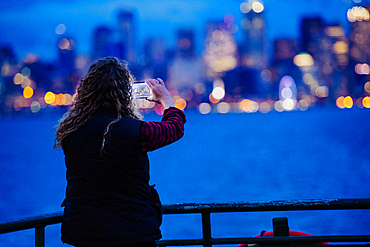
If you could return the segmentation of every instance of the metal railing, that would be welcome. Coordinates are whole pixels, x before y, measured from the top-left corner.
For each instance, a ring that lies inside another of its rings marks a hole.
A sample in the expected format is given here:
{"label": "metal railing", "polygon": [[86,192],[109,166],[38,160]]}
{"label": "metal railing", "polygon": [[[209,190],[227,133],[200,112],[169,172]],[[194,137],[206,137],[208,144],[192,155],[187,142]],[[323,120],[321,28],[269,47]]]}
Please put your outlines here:
{"label": "metal railing", "polygon": [[[202,222],[202,233],[203,235],[201,239],[167,240],[161,240],[157,242],[158,246],[202,245],[205,247],[211,247],[212,245],[231,244],[253,244],[293,246],[301,244],[312,244],[316,242],[347,243],[346,246],[354,246],[370,244],[370,235],[309,236],[280,237],[246,238],[212,238],[211,233],[211,213],[232,212],[250,212],[273,211],[295,211],[318,210],[347,210],[370,209],[370,199],[331,199],[309,200],[293,200],[271,201],[257,201],[224,203],[208,203],[203,204],[193,203],[169,205],[164,205],[164,214],[192,214],[197,213],[201,214]],[[61,223],[63,212],[54,213],[21,219],[0,224],[0,234],[29,229],[35,229],[35,247],[45,247],[45,226]]]}

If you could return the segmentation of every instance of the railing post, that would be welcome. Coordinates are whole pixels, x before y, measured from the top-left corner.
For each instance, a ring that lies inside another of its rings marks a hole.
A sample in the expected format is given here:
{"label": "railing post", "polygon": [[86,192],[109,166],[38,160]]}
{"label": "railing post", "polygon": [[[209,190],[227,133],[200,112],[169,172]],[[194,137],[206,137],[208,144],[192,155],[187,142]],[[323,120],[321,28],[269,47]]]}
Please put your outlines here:
{"label": "railing post", "polygon": [[202,222],[203,238],[204,242],[203,246],[206,247],[211,247],[211,227],[210,216],[210,212],[208,211],[204,211],[206,212],[202,212]]}
{"label": "railing post", "polygon": [[35,228],[35,247],[45,247],[45,226],[40,226]]}

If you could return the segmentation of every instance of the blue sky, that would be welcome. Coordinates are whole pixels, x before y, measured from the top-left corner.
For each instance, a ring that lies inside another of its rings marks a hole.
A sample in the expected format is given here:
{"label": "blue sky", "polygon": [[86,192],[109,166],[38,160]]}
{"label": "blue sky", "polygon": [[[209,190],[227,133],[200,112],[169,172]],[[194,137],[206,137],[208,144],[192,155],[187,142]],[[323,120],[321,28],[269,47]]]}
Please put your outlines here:
{"label": "blue sky", "polygon": [[[69,0],[12,0],[10,1],[0,1],[0,44],[10,44],[14,47],[17,56],[21,58],[30,52],[41,54],[41,59],[50,60],[56,57],[56,47],[57,41],[60,37],[55,33],[56,26],[61,23],[66,25],[66,34],[74,38],[77,44],[76,49],[78,54],[87,54],[91,51],[92,35],[94,29],[97,25],[106,24],[114,28],[117,10],[125,8],[134,10],[137,14],[139,48],[147,37],[160,37],[165,38],[170,48],[174,46],[176,38],[175,33],[178,27],[192,27],[196,32],[196,51],[200,55],[202,48],[205,24],[211,20],[221,20],[225,14],[233,14],[238,25],[242,17],[239,7],[243,0],[188,0],[184,1],[176,0],[88,0],[75,1]],[[294,38],[299,39],[299,21],[304,16],[320,15],[328,22],[341,22],[347,29],[346,13],[347,9],[352,6],[351,0],[264,0],[265,9],[264,14],[267,29],[266,34],[266,43],[268,51],[272,49],[273,40],[279,38]],[[242,41],[242,32],[238,31],[236,35],[237,41]]]}

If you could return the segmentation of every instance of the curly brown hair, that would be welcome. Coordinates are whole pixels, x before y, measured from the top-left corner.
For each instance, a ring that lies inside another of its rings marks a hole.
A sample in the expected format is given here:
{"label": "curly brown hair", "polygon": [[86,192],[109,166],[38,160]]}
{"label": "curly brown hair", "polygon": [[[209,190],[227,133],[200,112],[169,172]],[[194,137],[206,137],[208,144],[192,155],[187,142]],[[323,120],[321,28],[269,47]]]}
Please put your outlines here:
{"label": "curly brown hair", "polygon": [[56,128],[56,135],[54,149],[62,147],[63,139],[83,125],[98,112],[114,112],[118,117],[108,125],[103,137],[102,150],[109,132],[109,128],[121,119],[123,116],[132,118],[142,120],[142,116],[139,112],[132,94],[131,89],[134,79],[129,70],[126,62],[120,60],[114,57],[108,57],[99,60],[91,65],[86,76],[83,78],[77,87],[77,94],[71,106],[61,119]]}

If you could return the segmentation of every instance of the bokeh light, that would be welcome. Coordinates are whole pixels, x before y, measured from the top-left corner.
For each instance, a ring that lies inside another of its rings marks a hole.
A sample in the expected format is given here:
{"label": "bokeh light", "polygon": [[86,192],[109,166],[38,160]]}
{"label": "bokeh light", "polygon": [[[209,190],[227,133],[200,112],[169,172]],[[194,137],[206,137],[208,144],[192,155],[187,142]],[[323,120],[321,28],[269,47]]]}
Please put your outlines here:
{"label": "bokeh light", "polygon": [[284,100],[283,101],[282,105],[285,110],[289,111],[294,109],[295,105],[295,103],[293,99],[288,98]]}
{"label": "bokeh light", "polygon": [[16,73],[14,77],[13,76],[13,81],[15,85],[17,85],[22,84],[24,80],[24,76],[20,73]]}
{"label": "bokeh light", "polygon": [[348,10],[347,13],[347,17],[348,21],[352,22],[361,21],[369,21],[369,16],[370,18],[369,12],[367,9],[361,6],[354,6],[354,7]]}
{"label": "bokeh light", "polygon": [[23,76],[23,77],[27,78],[31,75],[31,71],[28,67],[24,67],[21,72],[21,73]]}
{"label": "bokeh light", "polygon": [[185,109],[187,104],[185,100],[182,98],[178,98],[177,100],[176,98],[175,104],[176,108],[183,110]]}
{"label": "bokeh light", "polygon": [[297,55],[296,55],[293,60],[294,64],[298,66],[299,67],[311,66],[314,65],[314,61],[312,56],[310,54],[306,53],[301,53]]}
{"label": "bokeh light", "polygon": [[250,113],[257,112],[259,108],[259,107],[258,103],[252,100],[247,99],[243,99],[239,104],[241,110],[246,111],[244,112]]}
{"label": "bokeh light", "polygon": [[240,4],[240,11],[243,13],[248,13],[250,12],[252,8],[250,4],[246,2],[244,2]]}
{"label": "bokeh light", "polygon": [[56,34],[60,35],[64,34],[66,30],[66,26],[64,24],[60,24],[56,27],[55,32]]}
{"label": "bokeh light", "polygon": [[225,92],[224,88],[220,87],[215,87],[212,92],[212,95],[214,99],[218,100],[222,99],[225,95]]}
{"label": "bokeh light", "polygon": [[34,92],[32,88],[28,86],[24,88],[23,93],[24,98],[30,98],[32,97]]}
{"label": "bokeh light", "polygon": [[336,103],[337,107],[341,108],[342,109],[346,108],[345,107],[344,102],[343,104],[344,98],[344,96],[341,96],[336,99]]}
{"label": "bokeh light", "polygon": [[320,86],[316,88],[315,93],[317,97],[321,98],[328,97],[329,91],[328,87],[324,86]]}
{"label": "bokeh light", "polygon": [[228,113],[230,110],[230,104],[226,102],[220,102],[222,103],[218,103],[217,106],[217,111],[220,113]]}
{"label": "bokeh light", "polygon": [[270,112],[272,107],[271,106],[269,102],[265,101],[266,102],[262,102],[259,106],[259,111],[263,113],[267,113]]}
{"label": "bokeh light", "polygon": [[211,112],[211,108],[212,109],[210,104],[206,103],[201,103],[198,107],[199,112],[202,114],[207,114]]}
{"label": "bokeh light", "polygon": [[370,108],[370,97],[368,96],[367,96],[363,98],[362,103],[365,108]]}
{"label": "bokeh light", "polygon": [[343,105],[347,108],[352,108],[353,104],[353,99],[349,96],[348,96],[344,98],[343,101]]}
{"label": "bokeh light", "polygon": [[51,104],[55,101],[56,97],[54,93],[50,92],[47,92],[44,97],[44,99],[47,104]]}
{"label": "bokeh light", "polygon": [[264,5],[260,2],[258,1],[256,1],[252,3],[252,10],[257,13],[261,13],[264,9]]}
{"label": "bokeh light", "polygon": [[370,81],[367,81],[364,86],[364,90],[368,93],[370,93]]}
{"label": "bokeh light", "polygon": [[39,112],[41,108],[41,106],[39,102],[37,101],[33,101],[30,106],[31,112],[34,113]]}

